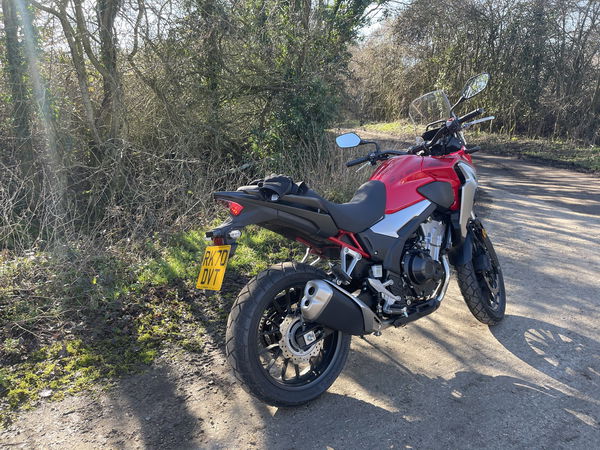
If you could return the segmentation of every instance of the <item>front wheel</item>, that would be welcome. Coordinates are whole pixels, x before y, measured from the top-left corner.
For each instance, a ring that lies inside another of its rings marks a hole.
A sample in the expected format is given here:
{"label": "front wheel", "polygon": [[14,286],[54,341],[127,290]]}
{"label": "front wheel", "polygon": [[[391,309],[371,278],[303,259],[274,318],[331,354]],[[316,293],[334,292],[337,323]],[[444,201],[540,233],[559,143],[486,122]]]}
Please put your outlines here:
{"label": "front wheel", "polygon": [[464,265],[456,267],[459,286],[464,299],[469,309],[476,319],[483,323],[490,325],[497,324],[505,315],[506,299],[504,282],[500,264],[492,244],[485,229],[478,219],[470,222],[468,227],[473,237],[473,250],[472,259]]}
{"label": "front wheel", "polygon": [[276,406],[293,406],[305,403],[319,396],[329,388],[344,367],[349,351],[351,336],[337,331],[327,333],[320,327],[313,327],[315,340],[308,348],[302,337],[304,330],[299,306],[306,283],[312,279],[325,278],[324,272],[309,265],[288,262],[276,265],[262,272],[248,283],[239,294],[229,316],[226,335],[226,354],[236,377],[247,391],[264,402]]}

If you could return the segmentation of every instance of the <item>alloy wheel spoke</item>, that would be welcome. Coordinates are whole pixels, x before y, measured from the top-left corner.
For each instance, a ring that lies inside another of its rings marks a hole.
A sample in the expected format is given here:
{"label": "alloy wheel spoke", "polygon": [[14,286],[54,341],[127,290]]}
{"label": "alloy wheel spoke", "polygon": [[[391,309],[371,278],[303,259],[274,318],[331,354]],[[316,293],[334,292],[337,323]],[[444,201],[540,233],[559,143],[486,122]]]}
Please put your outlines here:
{"label": "alloy wheel spoke", "polygon": [[483,275],[483,280],[487,288],[490,297],[490,302],[493,306],[495,303],[495,299],[494,292],[486,275]]}
{"label": "alloy wheel spoke", "polygon": [[291,300],[290,289],[286,289],[285,294],[287,305],[287,311],[288,313],[292,313],[292,309],[291,306],[292,302]]}
{"label": "alloy wheel spoke", "polygon": [[278,301],[280,299],[275,298],[272,303],[274,307],[279,314],[284,314],[285,312],[285,311],[281,306]]}
{"label": "alloy wheel spoke", "polygon": [[266,347],[259,351],[259,355],[263,355],[268,353],[272,350],[279,347],[279,343],[275,343]]}
{"label": "alloy wheel spoke", "polygon": [[314,365],[314,359],[316,358],[310,358],[309,360],[310,372],[316,375],[317,375],[317,373],[316,369]]}
{"label": "alloy wheel spoke", "polygon": [[281,379],[284,380],[285,380],[285,374],[286,374],[289,362],[290,361],[289,358],[286,358],[284,362],[284,364],[281,371]]}
{"label": "alloy wheel spoke", "polygon": [[275,355],[273,357],[269,363],[265,368],[268,372],[271,369],[279,357],[283,354],[280,348]]}

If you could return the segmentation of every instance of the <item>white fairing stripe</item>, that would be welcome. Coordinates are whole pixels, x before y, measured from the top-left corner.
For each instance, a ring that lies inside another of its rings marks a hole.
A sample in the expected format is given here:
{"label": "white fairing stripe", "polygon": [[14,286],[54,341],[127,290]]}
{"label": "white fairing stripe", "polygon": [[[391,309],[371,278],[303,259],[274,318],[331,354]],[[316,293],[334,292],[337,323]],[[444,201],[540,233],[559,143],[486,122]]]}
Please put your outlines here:
{"label": "white fairing stripe", "polygon": [[424,212],[431,203],[429,200],[423,200],[419,202],[392,214],[385,215],[383,219],[371,227],[370,230],[378,234],[386,235],[394,238],[398,237],[397,231],[400,229],[411,220]]}
{"label": "white fairing stripe", "polygon": [[462,161],[456,164],[465,177],[465,181],[461,188],[461,195],[460,218],[459,218],[461,234],[463,238],[467,236],[467,223],[473,212],[473,209],[475,194],[478,184],[476,173],[474,168],[468,164]]}

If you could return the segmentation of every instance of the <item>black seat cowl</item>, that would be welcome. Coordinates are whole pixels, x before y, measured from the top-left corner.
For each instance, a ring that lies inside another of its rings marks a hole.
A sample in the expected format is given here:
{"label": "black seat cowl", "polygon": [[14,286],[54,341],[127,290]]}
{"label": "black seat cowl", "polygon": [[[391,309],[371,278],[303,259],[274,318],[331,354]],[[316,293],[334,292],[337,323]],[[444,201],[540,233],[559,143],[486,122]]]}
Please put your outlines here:
{"label": "black seat cowl", "polygon": [[281,198],[282,201],[299,204],[324,211],[324,212],[328,212],[325,203],[324,205],[325,200],[321,197],[315,194],[314,191],[309,190],[310,194],[308,193],[304,195],[297,195],[289,194],[282,197]]}
{"label": "black seat cowl", "polygon": [[360,186],[350,201],[342,204],[336,204],[321,198],[324,209],[328,211],[331,216],[338,227],[343,230],[355,233],[363,231],[370,227],[380,220],[384,216],[386,201],[386,190],[385,186],[381,181],[371,180]]}

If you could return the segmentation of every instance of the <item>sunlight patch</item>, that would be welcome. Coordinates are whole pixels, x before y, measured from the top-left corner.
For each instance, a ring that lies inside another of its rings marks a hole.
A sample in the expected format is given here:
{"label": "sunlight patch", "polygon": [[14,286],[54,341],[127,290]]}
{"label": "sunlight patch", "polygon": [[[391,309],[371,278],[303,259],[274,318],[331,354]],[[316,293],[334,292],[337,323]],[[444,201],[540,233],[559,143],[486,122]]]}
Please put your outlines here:
{"label": "sunlight patch", "polygon": [[587,425],[591,426],[592,427],[597,427],[597,421],[592,417],[584,413],[565,408],[564,410],[574,416]]}

